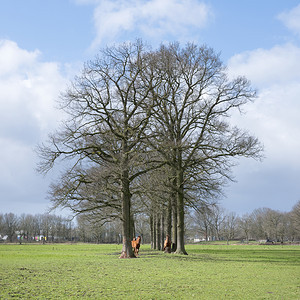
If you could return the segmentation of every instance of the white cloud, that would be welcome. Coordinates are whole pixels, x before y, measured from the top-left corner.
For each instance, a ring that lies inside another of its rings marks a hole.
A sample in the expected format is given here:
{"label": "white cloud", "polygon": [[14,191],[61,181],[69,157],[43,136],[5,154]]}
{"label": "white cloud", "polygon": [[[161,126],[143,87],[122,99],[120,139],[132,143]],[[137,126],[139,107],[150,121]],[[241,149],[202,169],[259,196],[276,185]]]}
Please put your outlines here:
{"label": "white cloud", "polygon": [[[35,164],[37,159],[33,150],[36,145],[44,140],[49,131],[54,129],[60,120],[61,114],[55,108],[55,102],[58,97],[59,93],[64,87],[66,83],[66,79],[61,75],[60,66],[54,62],[46,62],[40,61],[40,53],[38,50],[32,51],[28,51],[19,47],[15,42],[7,40],[0,40],[0,121],[0,141],[1,145],[0,150],[0,200],[5,202],[12,199],[21,201],[26,198],[29,206],[29,201],[46,201],[43,199],[36,199],[41,188],[46,188],[45,183],[42,178],[38,179],[34,170],[36,166]],[[6,206],[1,203],[1,208]]]}
{"label": "white cloud", "polygon": [[299,5],[289,11],[279,14],[278,19],[282,21],[286,27],[293,31],[295,33],[300,36],[300,3]]}
{"label": "white cloud", "polygon": [[37,58],[39,54],[40,54],[38,50],[31,52],[21,49],[18,46],[15,42],[7,40],[0,40],[0,78],[3,76],[14,73],[18,70],[22,70],[22,71],[32,64]]}
{"label": "white cloud", "polygon": [[76,0],[78,4],[97,4],[94,13],[94,22],[96,30],[96,37],[92,44],[92,49],[100,45],[107,44],[114,42],[117,38],[125,40],[132,34],[134,38],[142,36],[146,39],[154,39],[159,42],[168,36],[175,40],[182,40],[186,41],[190,39],[191,31],[203,28],[213,16],[212,12],[209,6],[196,0],[164,0],[166,1],[156,0],[141,1],[139,0],[119,0],[115,1],[101,0],[96,1],[86,0]]}
{"label": "white cloud", "polygon": [[235,115],[235,120],[242,126],[250,129],[265,145],[266,159],[264,164],[269,164],[275,166],[281,166],[300,167],[300,159],[299,155],[300,141],[299,137],[300,127],[299,117],[300,105],[300,75],[299,71],[300,67],[300,49],[294,45],[289,44],[274,47],[271,49],[259,49],[242,53],[231,58],[228,63],[229,71],[231,76],[244,75],[258,88],[258,99],[247,107],[247,114],[239,117]]}
{"label": "white cloud", "polygon": [[25,142],[26,138],[30,142],[30,134],[36,134],[37,136],[43,131],[55,126],[59,115],[54,106],[60,89],[62,89],[66,81],[60,73],[59,64],[52,62],[40,62],[39,59],[40,54],[38,50],[32,52],[19,48],[15,42],[5,40],[0,41],[0,88],[1,92],[0,97],[0,103],[1,107],[0,114],[1,121],[0,130],[0,136],[8,136],[11,138],[22,138]]}
{"label": "white cloud", "polygon": [[[174,37],[179,36],[181,39],[183,34],[188,34],[188,30],[203,28],[209,20],[209,16],[213,16],[210,10],[205,4],[198,1],[191,0],[187,1],[177,1],[171,0],[165,1],[155,0],[146,3],[141,9],[142,14],[140,23],[143,33],[149,36],[158,34],[158,35],[163,36],[168,33]],[[148,20],[145,23],[144,20]]]}
{"label": "white cloud", "polygon": [[229,76],[245,75],[258,90],[258,97],[254,103],[250,103],[245,109],[246,115],[234,115],[233,120],[239,127],[248,129],[253,134],[265,145],[265,158],[261,164],[251,160],[242,159],[240,164],[234,171],[239,183],[230,187],[229,196],[226,202],[230,209],[238,212],[251,211],[262,206],[270,207],[283,211],[289,211],[299,198],[299,185],[296,178],[299,174],[300,164],[299,150],[300,146],[300,124],[299,120],[300,102],[300,48],[293,44],[276,45],[270,49],[258,49],[241,53],[232,57],[228,63]]}
{"label": "white cloud", "polygon": [[292,44],[277,45],[271,49],[257,49],[252,51],[248,51],[234,56],[229,60],[230,74],[233,75],[245,75],[256,87],[263,87],[276,84],[283,84],[300,81],[300,48]]}
{"label": "white cloud", "polygon": [[[242,116],[235,116],[235,121],[249,129],[258,136],[265,146],[265,151],[266,159],[263,165],[268,165],[271,170],[279,169],[283,172],[294,172],[300,168],[300,159],[299,155],[300,141],[299,135],[300,129],[299,115],[300,107],[300,48],[294,44],[289,43],[282,45],[277,45],[270,49],[258,49],[241,53],[232,57],[228,62],[229,72],[230,76],[245,75],[252,83],[254,87],[258,88],[258,98],[254,104],[248,105],[247,109],[248,113]],[[284,24],[288,28],[295,33],[300,35],[300,5],[288,11],[281,13],[278,17]]]}

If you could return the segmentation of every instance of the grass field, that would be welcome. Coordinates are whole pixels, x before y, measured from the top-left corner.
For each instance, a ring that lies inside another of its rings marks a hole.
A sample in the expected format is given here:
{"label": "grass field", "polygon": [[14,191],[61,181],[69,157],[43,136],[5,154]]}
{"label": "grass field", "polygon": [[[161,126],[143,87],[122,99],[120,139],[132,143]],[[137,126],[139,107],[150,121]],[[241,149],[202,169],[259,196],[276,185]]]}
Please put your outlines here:
{"label": "grass field", "polygon": [[149,245],[141,245],[140,257],[136,259],[118,259],[122,245],[66,244],[39,244],[9,245],[1,244],[0,249],[0,299],[109,299],[284,299],[300,299],[300,246],[226,245],[187,245],[188,257],[151,250]]}

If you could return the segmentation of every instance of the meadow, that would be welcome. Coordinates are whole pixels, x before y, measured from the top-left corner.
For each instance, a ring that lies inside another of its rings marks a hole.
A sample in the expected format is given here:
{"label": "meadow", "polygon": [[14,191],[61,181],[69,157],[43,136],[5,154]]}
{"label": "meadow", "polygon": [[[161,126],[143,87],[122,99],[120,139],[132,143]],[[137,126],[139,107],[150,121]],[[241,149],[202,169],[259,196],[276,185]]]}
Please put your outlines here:
{"label": "meadow", "polygon": [[258,245],[186,245],[189,256],[184,256],[151,250],[149,245],[141,245],[139,258],[131,259],[119,259],[122,245],[71,244],[0,244],[0,299],[161,299],[300,299],[300,246]]}

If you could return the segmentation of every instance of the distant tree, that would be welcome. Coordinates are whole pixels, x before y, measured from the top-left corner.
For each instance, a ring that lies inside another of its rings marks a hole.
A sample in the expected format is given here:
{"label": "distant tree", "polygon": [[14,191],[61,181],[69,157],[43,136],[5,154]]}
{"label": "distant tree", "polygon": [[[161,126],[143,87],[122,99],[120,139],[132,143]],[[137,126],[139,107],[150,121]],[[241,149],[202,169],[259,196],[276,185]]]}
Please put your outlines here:
{"label": "distant tree", "polygon": [[212,225],[211,217],[211,213],[212,213],[211,209],[213,206],[206,205],[202,204],[198,209],[194,211],[193,218],[194,221],[200,235],[204,237],[207,242],[211,237],[212,239],[212,228],[211,223]]}
{"label": "distant tree", "polygon": [[290,214],[291,221],[293,229],[295,233],[294,233],[297,239],[300,240],[300,201],[298,201],[294,206]]}
{"label": "distant tree", "polygon": [[3,217],[3,233],[8,236],[8,240],[11,242],[13,242],[13,238],[15,237],[17,229],[18,229],[18,218],[15,214],[11,213],[5,213]]}
{"label": "distant tree", "polygon": [[283,243],[284,241],[288,239],[289,229],[289,220],[290,216],[288,213],[282,212],[278,212],[280,216],[280,220],[279,224],[277,228],[277,240],[279,240]]}
{"label": "distant tree", "polygon": [[36,233],[34,216],[30,214],[22,214],[19,218],[19,230],[24,233],[24,238],[28,241],[32,240],[31,239],[35,234]]}
{"label": "distant tree", "polygon": [[1,212],[0,214],[0,233],[1,237],[3,237],[5,229],[3,228],[5,228],[4,223],[4,216]]}
{"label": "distant tree", "polygon": [[223,229],[226,217],[224,208],[223,208],[219,206],[215,206],[211,209],[210,218],[210,225],[212,233],[214,237],[214,239],[219,240],[221,239],[222,235],[222,229]]}
{"label": "distant tree", "polygon": [[239,226],[241,233],[242,237],[246,240],[247,244],[249,241],[250,235],[252,223],[252,220],[248,213],[239,218],[238,224],[239,222]]}
{"label": "distant tree", "polygon": [[267,239],[268,237],[268,235],[265,229],[265,220],[264,220],[267,208],[259,208],[257,209],[255,209],[250,215],[251,221],[252,219],[251,226],[251,234],[253,237],[254,238],[258,240],[261,239]]}
{"label": "distant tree", "polygon": [[277,241],[279,240],[279,228],[281,224],[282,220],[282,216],[280,212],[268,208],[265,210],[265,214],[263,219],[264,229],[267,234],[267,238],[272,240]]}
{"label": "distant tree", "polygon": [[251,233],[255,239],[266,239],[274,241],[282,241],[287,238],[289,229],[289,216],[288,214],[273,210],[269,208],[262,208],[258,209],[256,208],[250,216],[251,220]]}
{"label": "distant tree", "polygon": [[228,214],[225,214],[225,218],[222,231],[225,238],[226,238],[227,242],[229,242],[229,240],[233,240],[236,236],[238,227],[238,218],[236,213],[234,212],[232,212]]}

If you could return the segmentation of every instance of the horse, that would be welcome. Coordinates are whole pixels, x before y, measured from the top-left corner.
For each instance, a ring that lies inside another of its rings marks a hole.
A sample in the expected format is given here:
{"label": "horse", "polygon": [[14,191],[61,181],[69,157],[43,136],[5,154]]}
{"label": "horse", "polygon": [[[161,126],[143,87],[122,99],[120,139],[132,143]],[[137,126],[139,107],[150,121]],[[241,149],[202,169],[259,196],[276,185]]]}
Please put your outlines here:
{"label": "horse", "polygon": [[163,251],[165,251],[167,253],[171,253],[171,240],[169,235],[166,235],[166,238],[164,244]]}
{"label": "horse", "polygon": [[137,258],[139,250],[140,247],[141,237],[141,236],[136,237],[138,238],[132,240],[131,242],[134,253],[134,254]]}

